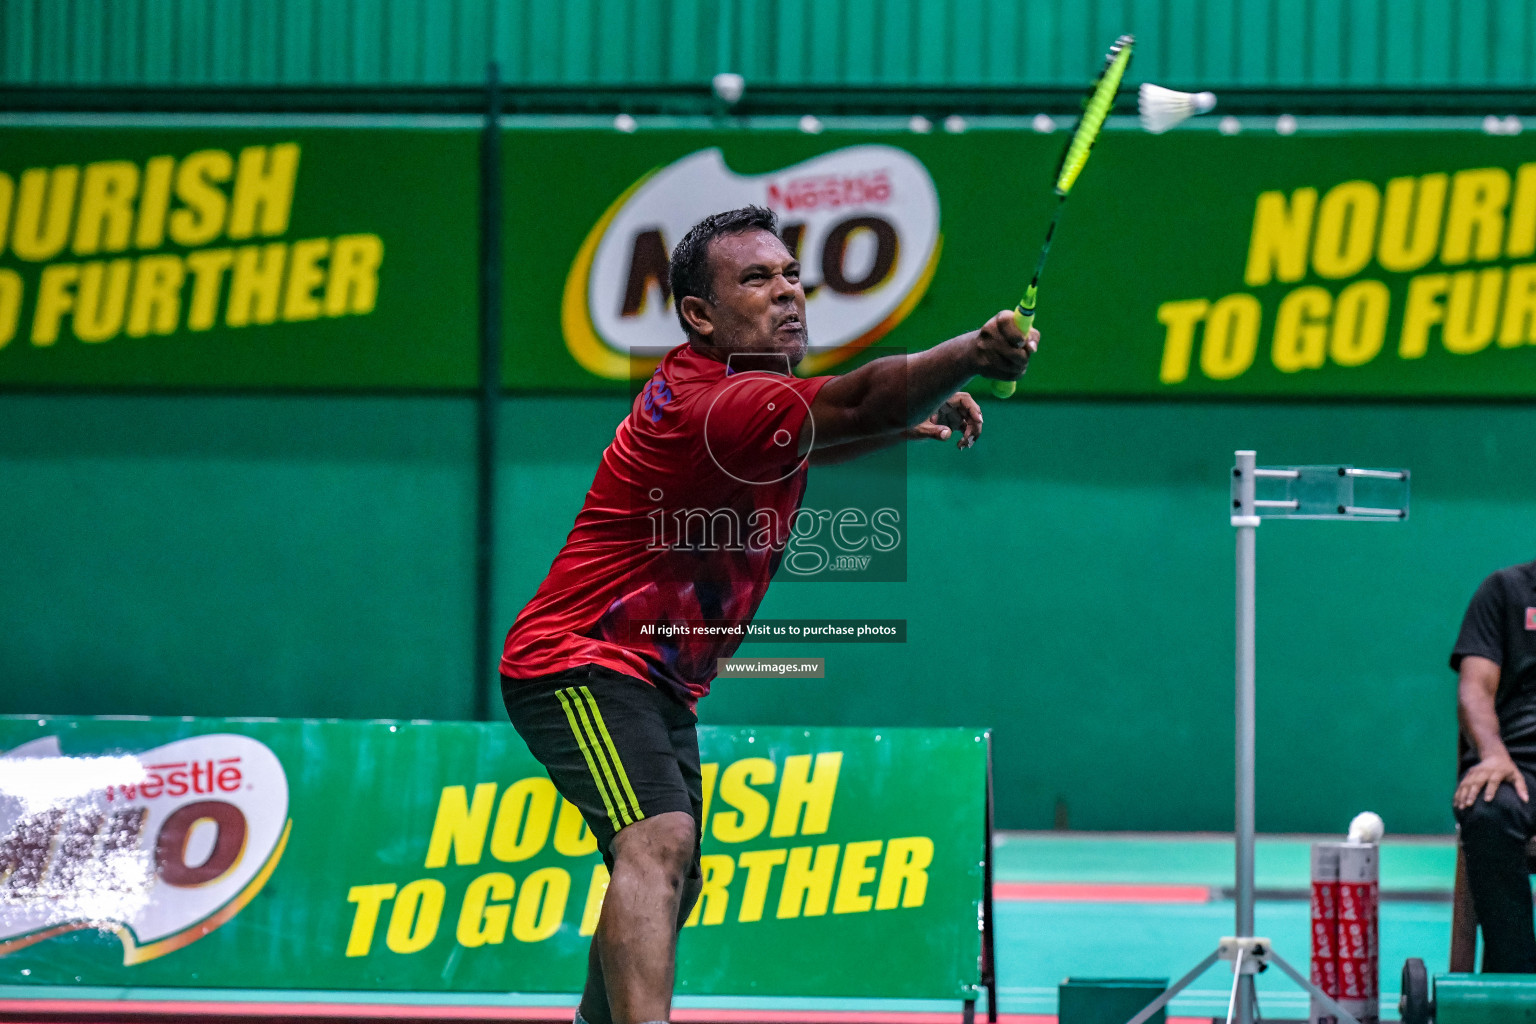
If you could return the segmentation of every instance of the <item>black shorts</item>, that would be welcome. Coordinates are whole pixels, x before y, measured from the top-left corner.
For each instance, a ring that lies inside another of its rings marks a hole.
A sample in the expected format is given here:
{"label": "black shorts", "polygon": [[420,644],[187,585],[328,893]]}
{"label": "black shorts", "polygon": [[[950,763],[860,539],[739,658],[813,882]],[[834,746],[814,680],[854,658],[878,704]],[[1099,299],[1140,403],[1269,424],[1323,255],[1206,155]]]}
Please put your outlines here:
{"label": "black shorts", "polygon": [[[630,823],[665,812],[679,811],[691,814],[697,824],[702,819],[702,791],[696,715],[654,686],[604,667],[591,665],[535,679],[501,679],[507,714],[537,760],[545,767],[557,790],[580,811],[595,837],[606,864],[612,869],[610,845],[616,833]],[[696,840],[694,858],[696,874],[699,854]]]}

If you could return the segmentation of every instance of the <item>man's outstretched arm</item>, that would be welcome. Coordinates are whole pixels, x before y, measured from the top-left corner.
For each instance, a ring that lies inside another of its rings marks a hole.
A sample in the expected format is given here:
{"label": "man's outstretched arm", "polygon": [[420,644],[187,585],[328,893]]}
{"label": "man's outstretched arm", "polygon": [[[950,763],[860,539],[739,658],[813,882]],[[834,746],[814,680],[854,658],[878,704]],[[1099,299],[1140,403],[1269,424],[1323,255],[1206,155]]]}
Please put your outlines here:
{"label": "man's outstretched arm", "polygon": [[907,441],[928,440],[948,441],[958,432],[956,447],[961,450],[974,446],[983,431],[983,416],[980,407],[967,392],[958,392],[942,404],[938,410],[917,426],[895,433],[884,434],[831,446],[822,444],[819,437],[810,455],[812,465],[829,465],[845,463]]}
{"label": "man's outstretched arm", "polygon": [[1038,331],[1023,336],[1015,324],[1012,311],[1002,311],[980,330],[962,335],[913,355],[881,358],[833,380],[820,389],[810,408],[815,431],[801,431],[800,454],[807,454],[813,446],[819,449],[900,433],[924,423],[968,380],[977,375],[1011,381],[1022,375],[1039,342]]}

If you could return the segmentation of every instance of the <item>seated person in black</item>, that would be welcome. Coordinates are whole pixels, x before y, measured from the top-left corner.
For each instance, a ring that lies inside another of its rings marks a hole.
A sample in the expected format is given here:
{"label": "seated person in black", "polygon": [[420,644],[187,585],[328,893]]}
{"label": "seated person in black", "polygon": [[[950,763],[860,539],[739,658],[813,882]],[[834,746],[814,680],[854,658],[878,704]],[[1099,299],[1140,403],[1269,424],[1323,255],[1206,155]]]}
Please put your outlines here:
{"label": "seated person in black", "polygon": [[1458,711],[1462,730],[1471,745],[1461,764],[1461,778],[1454,797],[1472,900],[1484,934],[1484,972],[1536,973],[1536,939],[1526,846],[1536,827],[1530,795],[1536,788],[1536,565],[1535,561],[1496,571],[1481,584],[1468,608],[1449,664],[1459,673]]}

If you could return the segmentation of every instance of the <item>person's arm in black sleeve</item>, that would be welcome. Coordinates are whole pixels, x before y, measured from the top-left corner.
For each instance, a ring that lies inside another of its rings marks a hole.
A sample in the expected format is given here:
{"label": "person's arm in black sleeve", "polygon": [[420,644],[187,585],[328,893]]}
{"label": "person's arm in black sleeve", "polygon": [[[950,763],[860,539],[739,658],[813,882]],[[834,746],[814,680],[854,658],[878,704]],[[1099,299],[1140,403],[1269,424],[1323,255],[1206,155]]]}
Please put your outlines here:
{"label": "person's arm in black sleeve", "polygon": [[1459,810],[1469,807],[1481,793],[1485,801],[1491,801],[1502,782],[1510,782],[1523,801],[1529,801],[1529,796],[1523,775],[1510,757],[1500,734],[1496,708],[1496,695],[1500,679],[1503,646],[1501,632],[1504,617],[1503,598],[1495,577],[1490,577],[1479,589],[1468,608],[1451,660],[1452,667],[1458,670],[1458,715],[1462,730],[1474,746],[1479,760],[1462,778],[1455,793],[1453,804]]}

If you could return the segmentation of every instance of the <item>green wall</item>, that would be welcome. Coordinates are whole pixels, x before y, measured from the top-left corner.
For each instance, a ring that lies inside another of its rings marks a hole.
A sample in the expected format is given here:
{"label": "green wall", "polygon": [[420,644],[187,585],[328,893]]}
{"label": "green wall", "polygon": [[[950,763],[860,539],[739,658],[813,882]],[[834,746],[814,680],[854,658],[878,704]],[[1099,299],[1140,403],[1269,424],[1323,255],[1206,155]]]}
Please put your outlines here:
{"label": "green wall", "polygon": [[[778,584],[762,615],[900,617],[909,620],[909,644],[753,649],[828,657],[827,680],[724,682],[702,707],[705,722],[987,725],[997,728],[998,820],[1005,827],[1050,828],[1061,802],[1074,829],[1225,829],[1231,822],[1232,532],[1226,521],[1226,476],[1233,448],[1255,446],[1264,465],[1339,460],[1414,470],[1414,513],[1406,524],[1270,522],[1259,531],[1259,828],[1337,832],[1358,809],[1376,808],[1398,832],[1446,831],[1454,748],[1454,684],[1444,661],[1471,590],[1493,568],[1536,556],[1536,410],[1515,405],[1036,402],[990,403],[984,443],[969,453],[934,444],[910,451],[907,584]],[[461,718],[472,715],[472,401],[458,398],[9,396],[0,397],[0,606],[7,610],[0,652],[0,712]],[[568,529],[623,405],[612,398],[522,397],[503,404],[496,623],[504,629],[538,583]]]}
{"label": "green wall", "polygon": [[[987,406],[987,437],[973,452],[926,445],[909,458],[909,567],[907,584],[777,584],[760,611],[764,617],[859,616],[908,618],[908,645],[754,646],[755,653],[825,655],[827,680],[722,682],[701,709],[707,723],[993,725],[996,736],[997,818],[1005,828],[1050,828],[1062,801],[1071,827],[1089,829],[1229,829],[1232,821],[1233,533],[1227,522],[1227,475],[1235,448],[1255,447],[1262,465],[1338,461],[1413,469],[1413,514],[1406,524],[1274,522],[1259,530],[1259,828],[1272,831],[1341,831],[1359,809],[1378,809],[1394,832],[1447,832],[1455,746],[1454,679],[1445,662],[1466,602],[1484,574],[1502,565],[1535,557],[1536,409],[1494,405],[1203,404],[1015,401]],[[508,621],[536,586],[571,523],[618,411],[608,399],[548,398],[515,402],[500,510],[510,533],[500,573],[498,620]]]}
{"label": "green wall", "polygon": [[5,633],[0,642],[0,709],[7,713],[456,718],[472,715],[473,402],[468,398],[127,397],[6,394],[0,398],[0,592]]}
{"label": "green wall", "polygon": [[27,86],[368,86],[479,84],[492,58],[512,86],[702,86],[717,71],[738,71],[758,86],[1080,86],[1097,72],[1108,44],[1121,32],[1136,33],[1140,46],[1128,78],[1176,85],[1345,88],[1424,86],[1516,87],[1528,84],[1536,67],[1532,14],[1525,0],[988,0],[433,0],[74,0],[3,0],[0,4],[0,83]]}

